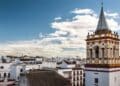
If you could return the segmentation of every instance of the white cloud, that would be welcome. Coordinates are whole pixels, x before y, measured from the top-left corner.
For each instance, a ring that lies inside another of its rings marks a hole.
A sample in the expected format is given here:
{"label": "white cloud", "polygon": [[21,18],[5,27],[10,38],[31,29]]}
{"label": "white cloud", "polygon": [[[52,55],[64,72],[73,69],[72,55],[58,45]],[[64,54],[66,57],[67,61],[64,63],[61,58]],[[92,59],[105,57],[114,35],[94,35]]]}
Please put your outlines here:
{"label": "white cloud", "polygon": [[55,31],[56,32],[49,34],[52,36],[58,37],[61,36],[66,36],[67,34],[67,32],[63,31],[59,31],[61,30],[57,31],[59,30]]}
{"label": "white cloud", "polygon": [[74,9],[71,13],[78,14],[93,14],[95,12],[93,10],[89,9],[83,9],[78,8]]}
{"label": "white cloud", "polygon": [[41,33],[39,33],[39,37],[42,38],[45,36]]}
{"label": "white cloud", "polygon": [[61,17],[58,17],[54,18],[55,21],[60,20],[63,18]]}
{"label": "white cloud", "polygon": [[[76,56],[85,57],[85,51],[86,45],[85,41],[87,33],[96,29],[98,20],[98,14],[97,14],[91,9],[78,9],[78,8],[71,12],[73,13],[77,14],[76,15],[72,17],[72,18],[68,20],[69,19],[58,21],[56,21],[56,19],[58,20],[63,18],[56,18],[54,22],[51,23],[51,27],[55,30],[55,32],[45,35],[44,36],[41,32],[39,35],[40,39],[36,39],[28,41],[22,41],[12,42],[5,44],[1,44],[0,47],[0,53],[4,55],[4,54],[13,55],[19,55],[23,54],[30,55],[40,55],[49,57],[54,56]],[[116,31],[120,29],[120,27],[117,21],[112,16],[109,18],[107,18],[108,26],[109,24],[110,29],[115,30],[117,30]],[[108,14],[107,15],[108,17]]]}
{"label": "white cloud", "polygon": [[107,17],[118,18],[119,18],[119,14],[117,12],[113,13],[109,12],[105,12],[105,14]]}

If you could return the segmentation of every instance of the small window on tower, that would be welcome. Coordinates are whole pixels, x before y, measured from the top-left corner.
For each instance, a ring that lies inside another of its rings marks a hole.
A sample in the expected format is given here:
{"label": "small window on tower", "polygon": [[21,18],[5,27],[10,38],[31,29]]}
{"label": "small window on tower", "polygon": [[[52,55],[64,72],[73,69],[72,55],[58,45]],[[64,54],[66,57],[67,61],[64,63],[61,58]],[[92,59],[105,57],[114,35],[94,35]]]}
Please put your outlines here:
{"label": "small window on tower", "polygon": [[115,53],[116,49],[117,48],[113,47],[113,57],[115,57]]}
{"label": "small window on tower", "polygon": [[0,68],[3,69],[4,69],[4,66],[1,66]]}
{"label": "small window on tower", "polygon": [[98,83],[98,78],[95,78],[95,83]]}
{"label": "small window on tower", "polygon": [[7,74],[5,73],[4,73],[4,77],[5,79]]}
{"label": "small window on tower", "polygon": [[97,45],[95,48],[95,52],[96,58],[99,58],[99,47]]}
{"label": "small window on tower", "polygon": [[99,82],[98,78],[95,78],[94,80],[95,86],[98,86],[98,82]]}
{"label": "small window on tower", "polygon": [[102,58],[104,58],[104,54],[105,50],[106,49],[102,48]]}
{"label": "small window on tower", "polygon": [[92,49],[90,49],[90,57],[91,59],[93,55],[92,54]]}
{"label": "small window on tower", "polygon": [[20,69],[20,72],[23,72],[23,69]]}

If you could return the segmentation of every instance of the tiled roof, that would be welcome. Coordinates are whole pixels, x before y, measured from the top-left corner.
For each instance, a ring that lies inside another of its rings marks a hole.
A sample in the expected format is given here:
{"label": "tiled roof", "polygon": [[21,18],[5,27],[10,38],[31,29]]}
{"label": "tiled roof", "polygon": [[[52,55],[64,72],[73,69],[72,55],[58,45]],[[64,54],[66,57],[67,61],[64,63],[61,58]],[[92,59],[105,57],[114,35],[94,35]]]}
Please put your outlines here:
{"label": "tiled roof", "polygon": [[28,74],[27,75],[29,84],[31,85],[29,86],[71,86],[69,81],[58,74],[54,71],[49,71],[51,70],[46,71],[46,70],[41,71],[37,70],[39,71],[33,71]]}

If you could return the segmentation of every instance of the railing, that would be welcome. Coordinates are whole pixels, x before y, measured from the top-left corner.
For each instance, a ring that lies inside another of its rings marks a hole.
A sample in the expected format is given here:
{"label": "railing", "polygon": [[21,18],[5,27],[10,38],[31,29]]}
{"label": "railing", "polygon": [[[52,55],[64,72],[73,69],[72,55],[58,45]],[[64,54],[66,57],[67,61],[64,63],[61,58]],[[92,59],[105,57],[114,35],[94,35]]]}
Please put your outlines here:
{"label": "railing", "polygon": [[105,37],[118,38],[119,38],[119,36],[115,34],[103,34],[99,35],[91,34],[92,35],[88,35],[87,38],[94,38]]}
{"label": "railing", "polygon": [[99,59],[101,58],[96,58],[94,59],[87,59],[86,62],[88,64],[120,64],[120,58],[105,58]]}

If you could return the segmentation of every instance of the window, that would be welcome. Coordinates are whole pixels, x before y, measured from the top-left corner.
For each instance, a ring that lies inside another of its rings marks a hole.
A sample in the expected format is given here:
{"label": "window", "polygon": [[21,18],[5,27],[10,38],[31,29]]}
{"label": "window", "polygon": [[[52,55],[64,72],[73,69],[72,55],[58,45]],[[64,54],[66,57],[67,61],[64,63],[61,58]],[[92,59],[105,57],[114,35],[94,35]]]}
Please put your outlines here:
{"label": "window", "polygon": [[97,45],[95,48],[95,52],[96,58],[99,58],[99,47]]}
{"label": "window", "polygon": [[113,49],[113,57],[115,57],[115,46]]}
{"label": "window", "polygon": [[85,86],[85,77],[83,80],[83,86]]}
{"label": "window", "polygon": [[79,82],[77,82],[77,86],[79,86]]}
{"label": "window", "polygon": [[90,57],[91,59],[93,55],[92,54],[92,49],[90,49]]}
{"label": "window", "polygon": [[82,76],[81,75],[80,80],[82,80]]}
{"label": "window", "polygon": [[20,72],[23,72],[23,69],[20,69]]}
{"label": "window", "polygon": [[77,71],[77,75],[79,75],[79,71]]}
{"label": "window", "polygon": [[77,80],[79,80],[79,76],[77,76]]}
{"label": "window", "polygon": [[113,58],[113,53],[112,55],[113,51],[112,53],[113,49],[111,47],[110,52],[110,53],[112,56]]}
{"label": "window", "polygon": [[7,75],[6,72],[5,74],[4,72],[4,79]]}
{"label": "window", "polygon": [[103,47],[102,49],[102,58],[104,58],[104,53],[105,49]]}
{"label": "window", "polygon": [[10,73],[8,73],[8,78],[10,78]]}
{"label": "window", "polygon": [[75,81],[75,77],[73,77],[74,82]]}
{"label": "window", "polygon": [[82,71],[80,71],[81,76],[82,75]]}
{"label": "window", "polygon": [[75,77],[75,71],[74,69],[73,74]]}
{"label": "window", "polygon": [[95,78],[94,80],[95,86],[98,86],[99,81],[98,78]]}
{"label": "window", "polygon": [[4,66],[0,66],[0,69],[4,69]]}
{"label": "window", "polygon": [[82,82],[80,82],[80,86],[83,86]]}
{"label": "window", "polygon": [[98,83],[98,78],[95,78],[95,83]]}
{"label": "window", "polygon": [[19,81],[19,77],[17,77],[18,79]]}

